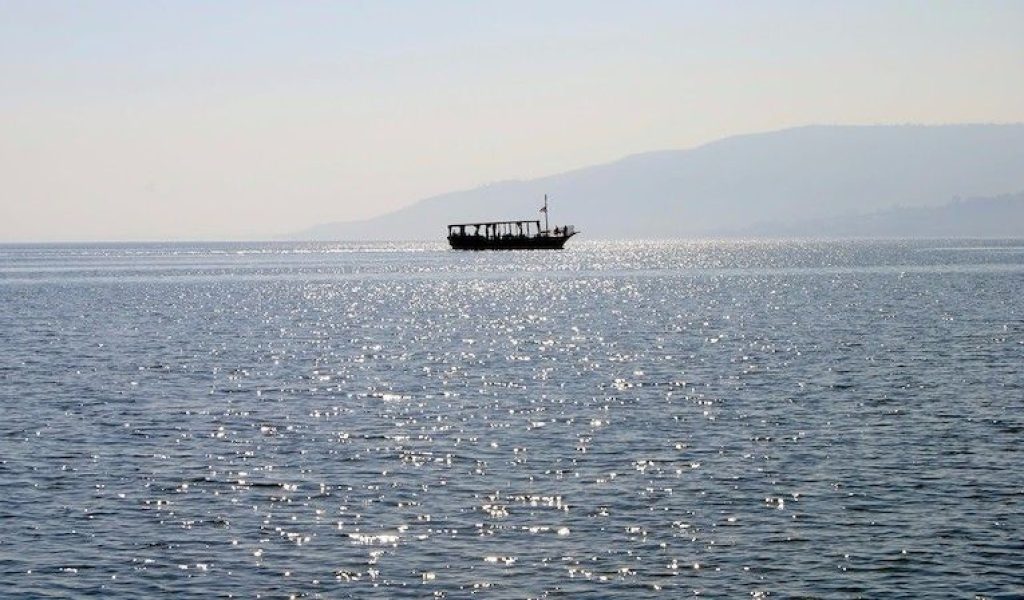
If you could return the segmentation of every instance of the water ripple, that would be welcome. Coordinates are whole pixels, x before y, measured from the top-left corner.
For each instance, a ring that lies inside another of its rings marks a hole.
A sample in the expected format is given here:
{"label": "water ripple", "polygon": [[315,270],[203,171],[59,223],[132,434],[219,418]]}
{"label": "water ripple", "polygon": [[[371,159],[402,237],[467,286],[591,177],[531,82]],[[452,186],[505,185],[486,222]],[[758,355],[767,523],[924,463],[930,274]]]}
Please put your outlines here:
{"label": "water ripple", "polygon": [[703,595],[717,597],[1015,597],[1023,594],[1024,484],[1019,438],[1024,426],[1023,256],[1018,242],[811,242],[589,243],[561,253],[454,253],[433,244],[253,244],[0,247],[0,403],[0,478],[7,493],[0,507],[0,584],[16,596],[197,597],[264,594],[275,597],[611,597]]}

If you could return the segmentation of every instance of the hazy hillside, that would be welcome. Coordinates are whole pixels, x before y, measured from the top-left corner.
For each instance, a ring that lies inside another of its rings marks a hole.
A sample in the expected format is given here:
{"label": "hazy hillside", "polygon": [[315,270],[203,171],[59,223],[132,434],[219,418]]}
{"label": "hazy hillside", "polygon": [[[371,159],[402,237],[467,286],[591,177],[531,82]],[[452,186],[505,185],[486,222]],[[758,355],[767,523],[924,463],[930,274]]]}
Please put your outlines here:
{"label": "hazy hillside", "polygon": [[812,126],[768,133],[733,137],[692,149],[655,152],[631,156],[615,162],[528,181],[512,181],[429,198],[394,213],[361,222],[326,224],[289,236],[298,239],[430,239],[443,237],[446,222],[535,218],[544,192],[552,196],[552,222],[575,224],[588,238],[666,237],[716,235],[759,227],[766,223],[778,224],[780,235],[796,224],[887,210],[898,206],[933,207],[948,203],[954,197],[994,196],[1024,190],[1024,124],[1008,125],[892,126]]}
{"label": "hazy hillside", "polygon": [[952,202],[938,207],[897,208],[859,216],[806,221],[790,225],[770,224],[750,228],[746,233],[753,236],[768,235],[803,237],[862,237],[917,238],[969,237],[978,238],[1024,238],[1024,192],[989,198],[978,198]]}

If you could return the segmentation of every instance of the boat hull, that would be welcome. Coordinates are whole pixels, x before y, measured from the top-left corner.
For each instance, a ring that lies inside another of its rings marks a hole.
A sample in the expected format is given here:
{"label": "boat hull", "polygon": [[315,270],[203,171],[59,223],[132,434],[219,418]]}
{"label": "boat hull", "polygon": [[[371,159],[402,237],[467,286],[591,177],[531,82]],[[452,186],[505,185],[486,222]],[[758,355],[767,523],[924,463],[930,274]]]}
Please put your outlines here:
{"label": "boat hull", "polygon": [[576,232],[565,235],[519,236],[501,237],[497,238],[473,235],[459,236],[449,236],[448,240],[452,248],[456,250],[552,250],[563,249],[564,245]]}

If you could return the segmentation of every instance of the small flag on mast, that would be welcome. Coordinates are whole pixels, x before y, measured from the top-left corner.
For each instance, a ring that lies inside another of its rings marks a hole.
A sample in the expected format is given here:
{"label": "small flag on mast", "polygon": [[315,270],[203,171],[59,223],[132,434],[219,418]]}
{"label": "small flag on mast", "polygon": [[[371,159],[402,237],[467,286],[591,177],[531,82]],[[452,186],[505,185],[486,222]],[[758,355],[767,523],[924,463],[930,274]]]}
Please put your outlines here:
{"label": "small flag on mast", "polygon": [[547,206],[547,196],[545,193],[544,202],[544,206],[540,208],[540,212],[545,213],[546,213],[548,209]]}

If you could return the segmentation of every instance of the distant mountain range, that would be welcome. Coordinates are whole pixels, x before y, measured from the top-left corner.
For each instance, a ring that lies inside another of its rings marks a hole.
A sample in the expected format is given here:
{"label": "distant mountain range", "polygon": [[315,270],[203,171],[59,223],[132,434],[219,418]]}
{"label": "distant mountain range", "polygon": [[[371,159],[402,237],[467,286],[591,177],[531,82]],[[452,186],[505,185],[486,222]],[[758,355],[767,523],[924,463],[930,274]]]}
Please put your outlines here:
{"label": "distant mountain range", "polygon": [[883,238],[1024,238],[1024,192],[993,197],[956,200],[940,207],[897,208],[857,216],[810,220],[791,224],[765,223],[749,228],[743,232],[745,237],[766,237]]}
{"label": "distant mountain range", "polygon": [[[389,214],[362,221],[325,224],[291,235],[290,239],[317,240],[443,239],[446,223],[537,218],[544,193],[550,194],[552,224],[575,224],[585,238],[661,238],[727,236],[815,236],[918,237],[923,236],[990,237],[1023,235],[1024,177],[1024,124],[1003,125],[889,126],[813,126],[728,138],[692,149],[653,152],[631,156],[618,161],[527,181],[509,181],[428,198]],[[974,199],[950,203],[953,198]]]}

